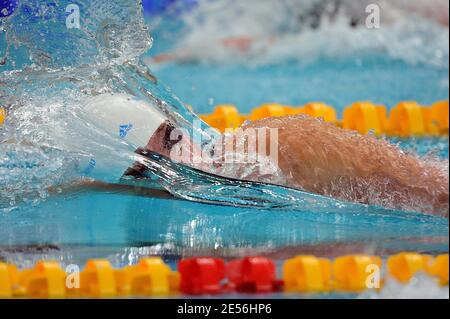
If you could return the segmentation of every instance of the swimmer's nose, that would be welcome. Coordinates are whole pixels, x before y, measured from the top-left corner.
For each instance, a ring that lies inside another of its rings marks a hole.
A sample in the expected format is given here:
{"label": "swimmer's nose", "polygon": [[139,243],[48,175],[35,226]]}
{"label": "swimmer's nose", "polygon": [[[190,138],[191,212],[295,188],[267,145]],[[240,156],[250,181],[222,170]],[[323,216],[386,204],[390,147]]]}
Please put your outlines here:
{"label": "swimmer's nose", "polygon": [[152,151],[167,157],[170,157],[170,153],[174,145],[182,140],[182,136],[181,132],[177,132],[176,128],[173,124],[166,120],[163,124],[161,124],[152,136],[147,144],[146,149],[148,151]]}

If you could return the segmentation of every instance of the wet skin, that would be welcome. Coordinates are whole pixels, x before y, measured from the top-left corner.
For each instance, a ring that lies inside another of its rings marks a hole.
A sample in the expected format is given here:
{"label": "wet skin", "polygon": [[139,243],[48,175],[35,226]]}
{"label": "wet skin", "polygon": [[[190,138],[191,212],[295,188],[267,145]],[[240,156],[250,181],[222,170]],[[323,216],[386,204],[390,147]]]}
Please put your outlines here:
{"label": "wet skin", "polygon": [[[253,128],[278,130],[278,166],[284,176],[281,183],[279,179],[274,183],[342,200],[403,210],[418,211],[448,217],[449,209],[449,197],[448,170],[444,164],[437,161],[425,160],[413,154],[408,154],[383,139],[368,135],[361,135],[353,131],[341,129],[335,125],[303,115],[269,118],[244,124],[243,130]],[[156,152],[170,159],[173,146],[184,141],[169,139],[175,127],[168,122],[164,122],[151,138],[146,146],[135,151],[145,156],[148,151]],[[146,168],[142,164],[136,163],[123,175],[136,178],[143,178],[143,172]],[[216,173],[213,169],[222,166],[221,157],[216,157],[213,165],[207,165],[208,169],[202,168],[209,172]],[[85,187],[91,184],[97,188],[108,188],[107,184],[89,181],[83,181],[80,186]],[[267,175],[263,179],[256,173],[249,175],[248,180],[267,182]],[[268,132],[266,149],[270,147],[270,136]],[[192,151],[193,146],[184,140]],[[190,165],[202,169],[200,165]],[[239,169],[240,164],[236,164],[236,170]]]}

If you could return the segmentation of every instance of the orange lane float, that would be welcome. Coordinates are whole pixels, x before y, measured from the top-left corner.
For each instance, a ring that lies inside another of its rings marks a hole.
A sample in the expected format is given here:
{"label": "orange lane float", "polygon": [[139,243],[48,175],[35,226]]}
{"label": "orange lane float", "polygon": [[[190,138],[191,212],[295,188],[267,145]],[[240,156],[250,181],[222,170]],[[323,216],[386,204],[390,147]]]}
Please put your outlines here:
{"label": "orange lane float", "polygon": [[104,298],[137,296],[150,297],[172,296],[181,294],[194,295],[210,295],[222,293],[274,293],[283,291],[287,293],[326,293],[333,292],[359,293],[367,289],[383,289],[383,283],[387,280],[394,280],[406,284],[419,273],[430,276],[439,285],[448,285],[449,271],[449,254],[443,254],[434,257],[411,252],[404,252],[388,257],[384,265],[380,257],[361,254],[341,256],[334,259],[321,258],[309,255],[300,255],[284,261],[282,268],[282,278],[277,278],[276,265],[273,261],[265,257],[251,256],[227,262],[219,258],[203,257],[182,259],[178,263],[177,271],[173,271],[161,258],[155,257],[142,258],[137,264],[114,269],[108,260],[98,259],[89,260],[83,270],[78,273],[64,269],[55,261],[39,261],[33,268],[21,270],[10,264],[0,263],[0,298]]}
{"label": "orange lane float", "polygon": [[389,115],[386,106],[377,104],[367,101],[360,101],[352,104],[344,109],[342,120],[337,119],[336,110],[331,106],[321,102],[312,102],[300,107],[287,106],[276,103],[268,103],[255,108],[248,114],[240,114],[237,108],[233,105],[218,105],[212,114],[200,116],[206,123],[222,132],[228,129],[236,129],[246,120],[254,121],[266,118],[300,114],[304,114],[322,119],[327,122],[333,123],[347,129],[356,131],[362,134],[374,133],[376,135],[383,135],[401,137],[412,137],[448,135],[449,125],[449,101],[439,101],[430,106],[424,106],[412,101],[400,102],[390,110]]}

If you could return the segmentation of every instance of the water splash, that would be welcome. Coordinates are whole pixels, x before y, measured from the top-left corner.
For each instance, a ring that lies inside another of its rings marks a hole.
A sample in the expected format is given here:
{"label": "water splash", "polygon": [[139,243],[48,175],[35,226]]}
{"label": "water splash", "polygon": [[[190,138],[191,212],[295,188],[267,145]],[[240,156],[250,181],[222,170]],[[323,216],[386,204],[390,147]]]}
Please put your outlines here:
{"label": "water splash", "polygon": [[[250,1],[239,1],[218,0],[214,1],[199,1],[197,6],[181,15],[184,35],[173,45],[173,52],[179,61],[195,61],[219,63],[241,63],[258,65],[290,60],[305,62],[323,57],[336,57],[380,52],[409,63],[422,63],[448,68],[449,47],[448,32],[448,1],[443,0],[423,1],[412,1],[398,0],[390,1],[356,0],[337,0],[333,1],[311,0],[283,0],[279,1],[267,0],[258,1],[257,5]],[[366,8],[370,3],[380,6],[380,29],[370,29],[366,27],[365,22],[368,15]],[[164,18],[161,22],[155,20],[153,28],[165,28]],[[178,13],[177,5],[172,8]]]}
{"label": "water splash", "polygon": [[[81,15],[80,29],[70,29],[66,27],[66,6],[72,3],[68,1],[29,1],[21,1],[20,5],[9,18],[0,20],[0,27],[6,36],[1,46],[6,48],[0,83],[0,105],[7,108],[7,122],[0,129],[0,195],[2,206],[9,210],[16,207],[18,201],[46,197],[49,188],[71,180],[87,170],[86,162],[113,166],[118,161],[134,162],[136,155],[131,145],[125,145],[119,150],[115,138],[98,129],[95,124],[83,121],[82,108],[92,96],[108,93],[124,93],[147,102],[150,107],[155,107],[168,114],[171,121],[181,127],[191,128],[188,124],[196,117],[152,75],[148,68],[139,61],[139,56],[151,47],[152,41],[143,19],[140,1],[126,0],[113,2],[107,1],[77,1]],[[109,181],[110,175],[107,169],[93,176]],[[105,154],[102,159],[92,159],[93,150]],[[111,154],[117,154],[110,163]]]}

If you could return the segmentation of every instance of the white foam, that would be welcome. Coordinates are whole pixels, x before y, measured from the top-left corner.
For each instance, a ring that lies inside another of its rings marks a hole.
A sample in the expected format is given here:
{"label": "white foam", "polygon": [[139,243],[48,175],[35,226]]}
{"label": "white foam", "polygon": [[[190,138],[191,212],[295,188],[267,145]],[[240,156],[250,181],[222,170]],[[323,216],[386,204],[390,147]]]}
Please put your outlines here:
{"label": "white foam", "polygon": [[371,291],[367,291],[361,294],[358,298],[365,299],[437,299],[449,299],[449,287],[440,285],[435,278],[429,276],[422,273],[419,273],[406,284],[401,283],[392,278],[388,278],[380,292]]}
{"label": "white foam", "polygon": [[[394,1],[344,0],[338,9],[334,9],[333,3],[317,0],[259,0],[256,5],[253,1],[239,1],[218,0],[214,1],[201,1],[195,9],[182,17],[187,26],[186,31],[174,48],[180,60],[194,60],[212,62],[272,63],[288,59],[294,59],[303,61],[323,56],[332,57],[364,52],[368,53],[381,52],[411,63],[424,63],[441,66],[448,66],[449,46],[448,18],[449,2],[445,0],[419,1],[392,0]],[[381,25],[379,29],[369,29],[365,26],[366,6],[370,3],[378,3],[381,9]],[[229,39],[253,40],[245,49],[224,45],[224,40]],[[350,20],[357,20],[361,23],[356,27],[350,27]],[[315,12],[322,12],[319,18],[314,18]],[[317,28],[310,25],[320,23]]]}

